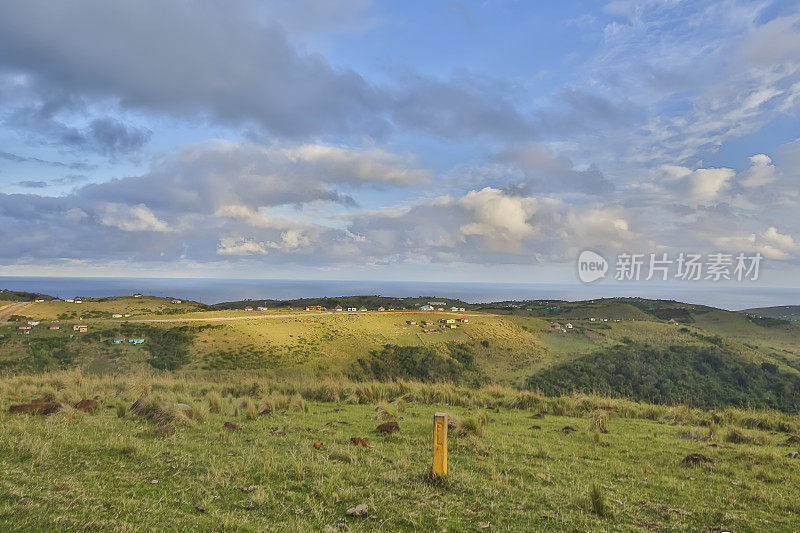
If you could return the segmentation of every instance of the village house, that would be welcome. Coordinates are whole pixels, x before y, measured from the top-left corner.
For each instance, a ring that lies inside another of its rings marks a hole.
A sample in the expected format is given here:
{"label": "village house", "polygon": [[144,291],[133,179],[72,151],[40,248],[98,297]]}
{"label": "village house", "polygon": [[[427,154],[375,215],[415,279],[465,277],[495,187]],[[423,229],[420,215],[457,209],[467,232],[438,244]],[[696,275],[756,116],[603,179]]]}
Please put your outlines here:
{"label": "village house", "polygon": [[114,313],[116,314],[112,314],[112,318],[122,318],[123,316],[123,315],[119,313]]}
{"label": "village house", "polygon": [[113,339],[113,344],[119,344],[124,343],[126,339],[123,337],[118,336]]}
{"label": "village house", "polygon": [[70,303],[74,303],[74,299],[66,299],[65,302]]}
{"label": "village house", "polygon": [[455,319],[451,318],[443,318],[445,319],[440,319],[440,323],[447,324],[453,324],[455,323]]}
{"label": "village house", "polygon": [[269,309],[268,307],[260,306],[256,308],[259,311],[268,311]]}
{"label": "village house", "polygon": [[140,293],[137,293],[132,296],[135,298],[141,298],[144,296]]}
{"label": "village house", "polygon": [[353,307],[348,307],[347,310],[349,312],[357,312],[358,310],[357,308]]}
{"label": "village house", "polygon": [[418,322],[411,320],[409,320],[405,322],[409,325],[416,325],[417,323]]}
{"label": "village house", "polygon": [[334,309],[335,312],[342,312],[343,310],[343,308],[341,306],[337,305]]}
{"label": "village house", "polygon": [[172,300],[172,303],[175,304],[181,304],[182,302],[183,301],[179,299],[176,299]]}
{"label": "village house", "polygon": [[565,325],[566,329],[573,329],[573,325],[570,323],[568,323]]}
{"label": "village house", "polygon": [[73,331],[75,331],[83,333],[88,332],[88,326],[84,325],[74,325],[73,327]]}
{"label": "village house", "polygon": [[34,321],[31,320],[27,321],[27,323],[28,325],[33,326],[39,325],[40,321]]}
{"label": "village house", "polygon": [[50,325],[48,329],[51,330],[59,330],[60,328],[60,326],[58,325]]}
{"label": "village house", "polygon": [[669,324],[674,325],[678,325],[678,323],[674,318],[670,318],[672,319],[669,319]]}
{"label": "village house", "polygon": [[132,313],[125,313],[124,312],[123,317],[131,317],[133,316]]}
{"label": "village house", "polygon": [[458,317],[457,322],[465,324],[469,322],[470,321],[466,318],[459,318]]}
{"label": "village house", "polygon": [[387,310],[385,308],[381,306],[380,308],[379,306],[377,310],[379,311],[383,311]]}
{"label": "village house", "polygon": [[44,299],[35,299],[34,301],[35,303],[39,303],[44,302]]}
{"label": "village house", "polygon": [[596,321],[596,318],[592,317],[591,318],[590,316],[589,321],[594,322]]}
{"label": "village house", "polygon": [[423,311],[432,311],[434,308],[432,306],[428,305],[424,305],[419,307],[419,309]]}
{"label": "village house", "polygon": [[364,312],[368,311],[367,308],[362,306],[359,310],[360,312]]}
{"label": "village house", "polygon": [[431,321],[423,321],[422,324],[422,326],[431,326],[435,325],[435,323]]}
{"label": "village house", "polygon": [[453,307],[450,308],[450,311],[455,312],[464,312],[466,308],[453,306]]}
{"label": "village house", "polygon": [[135,345],[142,344],[145,342],[145,339],[141,338],[132,338],[128,340],[128,342]]}
{"label": "village house", "polygon": [[32,327],[30,325],[24,324],[26,325],[22,325],[18,326],[18,329],[21,330],[31,330]]}
{"label": "village house", "polygon": [[253,307],[249,307],[249,306],[244,308],[244,311],[252,311],[254,310]]}

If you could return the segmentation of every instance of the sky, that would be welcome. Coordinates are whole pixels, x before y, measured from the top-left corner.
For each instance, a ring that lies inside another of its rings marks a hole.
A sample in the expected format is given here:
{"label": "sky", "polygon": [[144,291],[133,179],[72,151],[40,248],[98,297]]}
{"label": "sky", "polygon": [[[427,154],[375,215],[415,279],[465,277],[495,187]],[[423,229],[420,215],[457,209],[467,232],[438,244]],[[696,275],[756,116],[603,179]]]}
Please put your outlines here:
{"label": "sky", "polygon": [[606,2],[293,0],[204,2],[140,0],[53,2],[33,0],[4,4],[0,18],[0,275],[232,277],[577,283],[576,257],[589,249],[612,261],[618,254],[759,254],[764,258],[759,283],[772,287],[797,287],[800,264],[800,5],[792,1],[618,1]]}

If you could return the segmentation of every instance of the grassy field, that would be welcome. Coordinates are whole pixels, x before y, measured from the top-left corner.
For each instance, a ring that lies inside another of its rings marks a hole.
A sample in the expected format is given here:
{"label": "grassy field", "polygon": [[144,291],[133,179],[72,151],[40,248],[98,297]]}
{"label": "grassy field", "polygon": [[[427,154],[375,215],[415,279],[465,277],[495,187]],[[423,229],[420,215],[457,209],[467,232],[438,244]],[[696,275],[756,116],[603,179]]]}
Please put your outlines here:
{"label": "grassy field", "polygon": [[[116,378],[84,376],[75,372],[0,379],[0,528],[5,531],[163,530],[325,531],[346,527],[353,531],[427,530],[678,531],[787,531],[800,529],[800,460],[786,456],[800,445],[781,446],[798,431],[798,418],[772,412],[702,411],[679,406],[671,408],[589,396],[549,398],[496,386],[475,390],[440,384],[382,383],[355,384],[336,380],[288,382],[241,375],[213,380],[161,376]],[[433,412],[448,411],[456,423],[450,431],[448,479],[442,481],[430,479]],[[53,416],[8,414],[9,403],[40,397],[71,403],[98,396],[101,409],[91,414],[68,408]],[[129,408],[144,392],[158,411],[155,415],[134,414]],[[375,426],[391,418],[398,421],[401,431],[389,436],[376,433]],[[702,453],[715,463],[688,467],[681,462],[690,453]],[[183,402],[195,410],[192,420],[170,406]],[[157,437],[153,431],[164,423],[174,425],[175,433]],[[347,510],[365,503],[368,511],[362,516],[348,516]],[[369,447],[352,446],[350,437],[368,437]],[[236,423],[242,429],[224,430],[224,422]]]}

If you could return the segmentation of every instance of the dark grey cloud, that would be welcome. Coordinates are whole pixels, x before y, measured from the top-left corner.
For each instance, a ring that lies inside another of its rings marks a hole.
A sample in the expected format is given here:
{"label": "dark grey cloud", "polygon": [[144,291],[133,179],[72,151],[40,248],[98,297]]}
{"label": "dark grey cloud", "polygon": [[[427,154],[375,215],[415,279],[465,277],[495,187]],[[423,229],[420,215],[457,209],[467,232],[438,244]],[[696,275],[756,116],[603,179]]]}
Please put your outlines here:
{"label": "dark grey cloud", "polygon": [[51,161],[33,157],[26,157],[7,152],[0,152],[0,159],[2,159],[18,163],[34,163],[46,165],[48,166],[68,168],[76,170],[88,170],[96,167],[95,166],[84,162],[67,162]]}
{"label": "dark grey cloud", "polygon": [[537,144],[530,144],[505,149],[493,155],[492,160],[509,166],[522,176],[522,180],[511,187],[518,194],[528,195],[540,193],[570,193],[574,192],[601,195],[611,193],[614,189],[613,183],[607,179],[596,165],[592,165],[584,170],[576,170],[569,158],[556,156],[547,147]]}
{"label": "dark grey cloud", "polygon": [[43,188],[47,186],[47,182],[43,181],[28,180],[24,180],[17,183],[18,186],[26,188]]}

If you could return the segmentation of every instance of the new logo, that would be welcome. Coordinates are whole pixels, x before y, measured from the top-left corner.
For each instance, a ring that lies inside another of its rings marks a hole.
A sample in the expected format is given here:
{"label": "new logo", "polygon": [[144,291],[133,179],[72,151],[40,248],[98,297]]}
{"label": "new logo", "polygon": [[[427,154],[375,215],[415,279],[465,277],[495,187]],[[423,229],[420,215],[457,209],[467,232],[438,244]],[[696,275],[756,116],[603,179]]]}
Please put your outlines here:
{"label": "new logo", "polygon": [[600,255],[590,250],[586,250],[580,253],[578,260],[578,274],[581,281],[587,283],[593,282],[605,277],[608,267],[608,262]]}

